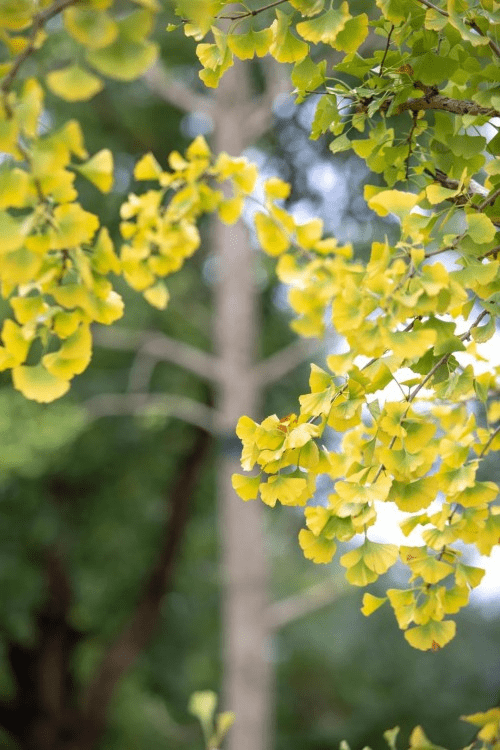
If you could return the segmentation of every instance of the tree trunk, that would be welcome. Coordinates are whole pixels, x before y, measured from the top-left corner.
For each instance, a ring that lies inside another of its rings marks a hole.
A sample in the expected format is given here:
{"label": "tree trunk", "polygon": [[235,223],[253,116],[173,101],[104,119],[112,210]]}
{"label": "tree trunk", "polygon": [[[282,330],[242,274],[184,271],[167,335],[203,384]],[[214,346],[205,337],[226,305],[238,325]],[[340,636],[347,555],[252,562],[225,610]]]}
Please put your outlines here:
{"label": "tree trunk", "polygon": [[[222,364],[217,404],[219,415],[218,431],[222,438],[222,447],[218,463],[218,483],[221,565],[223,584],[223,654],[224,676],[223,701],[226,708],[235,712],[236,720],[226,741],[228,750],[264,750],[269,744],[269,714],[271,683],[271,673],[269,657],[270,634],[265,615],[267,604],[267,570],[263,533],[263,507],[257,503],[243,503],[236,495],[231,484],[231,474],[241,471],[239,460],[241,446],[234,432],[238,418],[244,414],[257,419],[261,406],[261,389],[252,374],[259,327],[256,312],[257,295],[254,270],[254,256],[243,221],[229,227],[216,220],[213,229],[213,246],[216,262],[215,310],[214,314],[216,351]],[[214,153],[225,151],[236,157],[249,145],[246,141],[246,120],[252,95],[248,79],[248,67],[236,60],[235,65],[224,75],[216,92]]]}

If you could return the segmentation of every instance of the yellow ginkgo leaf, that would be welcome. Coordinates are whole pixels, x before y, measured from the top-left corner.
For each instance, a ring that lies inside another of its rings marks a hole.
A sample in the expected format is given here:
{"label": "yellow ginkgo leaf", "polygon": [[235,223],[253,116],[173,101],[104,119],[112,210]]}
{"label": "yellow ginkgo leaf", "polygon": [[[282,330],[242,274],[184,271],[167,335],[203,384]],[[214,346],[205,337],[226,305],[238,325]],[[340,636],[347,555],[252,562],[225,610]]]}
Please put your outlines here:
{"label": "yellow ginkgo leaf", "polygon": [[75,63],[63,69],[52,71],[46,75],[47,84],[53,93],[66,101],[74,102],[77,101],[85,101],[90,99],[102,90],[103,86],[101,79]]}
{"label": "yellow ginkgo leaf", "polygon": [[387,601],[387,597],[376,597],[369,593],[365,593],[363,596],[363,605],[360,611],[366,616],[370,615],[379,608]]}
{"label": "yellow ginkgo leaf", "polygon": [[397,546],[392,544],[386,544],[378,543],[366,540],[363,546],[363,559],[366,565],[372,570],[379,575],[383,574],[397,561],[399,550]]}
{"label": "yellow ginkgo leaf", "polygon": [[95,215],[82,209],[80,205],[75,203],[69,203],[61,205],[55,207],[53,214],[54,224],[49,233],[51,245],[52,249],[65,249],[78,246],[88,242],[92,239],[99,226],[99,220]]}
{"label": "yellow ginkgo leaf", "polygon": [[316,563],[321,563],[325,564],[331,562],[336,550],[336,543],[323,537],[318,538],[310,530],[302,529],[299,533],[299,544],[303,551],[305,557]]}
{"label": "yellow ginkgo leaf", "polygon": [[260,484],[259,488],[262,500],[266,504],[274,507],[277,501],[285,505],[305,505],[308,498],[304,497],[304,493],[307,489],[307,479],[298,477],[292,477],[285,475],[270,476],[268,481]]}
{"label": "yellow ginkgo leaf", "polygon": [[260,475],[253,477],[237,474],[233,474],[231,480],[233,488],[240,498],[244,500],[244,501],[256,499],[259,491]]}
{"label": "yellow ginkgo leaf", "polygon": [[224,200],[219,204],[218,211],[219,217],[225,224],[232,225],[240,218],[244,203],[244,196],[240,194]]}
{"label": "yellow ginkgo leaf", "polygon": [[145,290],[143,293],[144,298],[154,307],[161,310],[165,309],[167,307],[170,295],[167,288],[163,282],[159,281],[154,285]]}
{"label": "yellow ginkgo leaf", "polygon": [[27,356],[32,341],[24,335],[22,328],[13,321],[7,318],[3,323],[1,336],[6,349],[14,360],[16,365],[23,363]]}
{"label": "yellow ginkgo leaf", "polygon": [[412,193],[396,190],[382,190],[368,199],[368,206],[380,216],[385,216],[389,213],[393,213],[400,218],[404,218],[416,204],[418,200],[418,196]]}
{"label": "yellow ginkgo leaf", "polygon": [[22,393],[26,398],[31,399],[40,403],[49,403],[59,398],[69,390],[70,384],[69,380],[65,380],[57,377],[48,372],[42,364],[32,366],[19,366],[13,368],[12,373],[14,387]]}
{"label": "yellow ginkgo leaf", "polygon": [[351,17],[349,11],[349,7],[347,2],[343,2],[339,9],[332,8],[322,15],[310,20],[302,22],[297,24],[297,31],[304,39],[315,43],[322,42],[325,44],[334,44],[336,37],[344,28],[347,21]]}
{"label": "yellow ginkgo leaf", "polygon": [[134,168],[134,176],[136,180],[158,180],[162,172],[161,167],[152,153],[147,153],[138,161]]}
{"label": "yellow ginkgo leaf", "polygon": [[413,591],[409,590],[389,589],[386,592],[395,614],[398,624],[401,629],[406,629],[413,620],[416,607],[415,597]]}
{"label": "yellow ginkgo leaf", "polygon": [[431,555],[413,561],[411,565],[413,573],[423,578],[426,583],[434,584],[444,579],[453,572],[453,567]]}
{"label": "yellow ginkgo leaf", "polygon": [[292,17],[278,10],[276,12],[276,18],[271,27],[273,34],[273,40],[269,48],[269,52],[278,62],[285,63],[299,62],[305,58],[309,50],[309,46],[302,40],[300,40],[291,33],[289,28]]}
{"label": "yellow ginkgo leaf", "polygon": [[362,559],[346,571],[346,578],[351,585],[361,586],[365,586],[376,581],[379,576],[367,566],[363,559]]}
{"label": "yellow ginkgo leaf", "polygon": [[97,153],[85,163],[77,166],[78,171],[97,187],[101,192],[106,193],[111,190],[113,183],[113,158],[110,149],[103,149]]}
{"label": "yellow ginkgo leaf", "polygon": [[277,256],[286,251],[290,245],[290,240],[285,231],[268,215],[261,212],[257,212],[254,218],[256,231],[258,240],[264,251],[272,256]]}
{"label": "yellow ginkgo leaf", "polygon": [[436,651],[443,647],[454,638],[456,630],[456,626],[455,622],[450,620],[438,621],[431,619],[425,624],[417,626],[405,631],[405,638],[413,647],[423,651],[431,650]]}

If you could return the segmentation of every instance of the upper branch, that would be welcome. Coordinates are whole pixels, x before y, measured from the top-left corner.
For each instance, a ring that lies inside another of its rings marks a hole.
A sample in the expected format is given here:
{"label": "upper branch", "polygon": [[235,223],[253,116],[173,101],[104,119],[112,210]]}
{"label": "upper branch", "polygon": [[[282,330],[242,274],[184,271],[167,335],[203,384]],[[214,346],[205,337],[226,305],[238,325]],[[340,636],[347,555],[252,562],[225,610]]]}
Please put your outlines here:
{"label": "upper branch", "polygon": [[97,345],[108,348],[129,351],[139,351],[159,361],[169,361],[205,379],[218,381],[220,370],[218,358],[211,354],[200,350],[195,347],[162,334],[136,331],[115,326],[111,331],[106,326],[95,328],[94,335],[94,340]]}
{"label": "upper branch", "polygon": [[174,80],[169,76],[164,67],[159,63],[157,63],[145,73],[144,78],[152,92],[168,103],[180,110],[186,112],[202,112],[208,115],[212,115],[214,108],[214,101],[208,96],[198,94],[186,84],[178,80]]}

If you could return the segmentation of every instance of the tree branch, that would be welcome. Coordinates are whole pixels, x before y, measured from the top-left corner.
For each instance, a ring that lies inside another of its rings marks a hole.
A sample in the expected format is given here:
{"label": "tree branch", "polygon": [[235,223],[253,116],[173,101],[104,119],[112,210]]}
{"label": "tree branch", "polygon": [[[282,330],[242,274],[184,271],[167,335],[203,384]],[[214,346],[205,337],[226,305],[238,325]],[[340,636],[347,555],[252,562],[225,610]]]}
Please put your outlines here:
{"label": "tree branch", "polygon": [[321,348],[320,344],[316,342],[310,342],[299,339],[255,365],[253,369],[254,376],[262,388],[280,379],[300,365],[305,361],[319,352]]}
{"label": "tree branch", "polygon": [[[474,196],[479,195],[483,198],[488,195],[488,190],[482,185],[471,178],[467,190],[459,194],[448,199],[450,201],[458,205],[463,205],[469,202]],[[443,186],[451,190],[457,190],[459,186],[459,181],[448,177],[445,173],[438,169],[433,172],[427,169],[423,171],[431,176],[434,180]],[[483,210],[487,203],[482,209],[481,206],[477,206],[478,210]]]}
{"label": "tree branch", "polygon": [[214,435],[215,431],[216,417],[215,410],[207,405],[185,396],[170,394],[155,394],[143,392],[136,392],[132,393],[118,393],[100,394],[86,400],[83,404],[84,408],[88,411],[91,422],[106,416],[122,416],[146,414],[177,418],[208,432]]}
{"label": "tree branch", "polygon": [[288,624],[309,614],[323,608],[336,601],[346,592],[346,588],[333,588],[333,581],[331,579],[315,585],[298,594],[287,597],[270,605],[267,610],[267,616],[270,627],[274,630],[279,630]]}
{"label": "tree branch", "polygon": [[185,343],[165,335],[153,332],[144,332],[118,327],[99,326],[94,328],[94,341],[97,346],[125,351],[139,350],[141,354],[147,355],[158,361],[166,361],[171,362],[205,379],[215,381],[219,379],[220,366],[218,358],[211,354]]}
{"label": "tree branch", "polygon": [[143,592],[133,616],[109,647],[92,681],[87,688],[84,700],[86,722],[83,730],[86,736],[85,748],[93,748],[104,730],[106,723],[106,716],[112,695],[119,680],[133,665],[150,640],[159,622],[161,603],[172,583],[174,570],[187,521],[189,505],[199,477],[211,440],[209,434],[199,429],[190,451],[179,470],[170,495],[171,515],[165,535],[164,544],[157,561],[143,587]]}
{"label": "tree branch", "polygon": [[256,140],[268,130],[271,124],[273,117],[272,107],[275,100],[280,94],[290,94],[291,90],[290,79],[283,75],[283,66],[272,57],[268,57],[263,64],[263,70],[266,82],[266,88],[264,94],[248,103],[246,108],[247,112],[244,119],[245,125],[246,139],[249,143]]}
{"label": "tree branch", "polygon": [[214,102],[209,96],[198,94],[186,84],[178,80],[172,79],[164,66],[158,62],[144,74],[144,79],[151,91],[164,101],[182,111],[187,112],[201,112],[209,116],[213,115],[214,107]]}
{"label": "tree branch", "polygon": [[[486,116],[491,118],[500,117],[500,111],[493,108],[485,107],[469,100],[463,100],[453,99],[440,94],[435,94],[417,98],[411,98],[399,105],[396,110],[398,114],[404,111],[437,110],[442,110],[454,113],[460,115]],[[391,104],[388,100],[387,107]]]}

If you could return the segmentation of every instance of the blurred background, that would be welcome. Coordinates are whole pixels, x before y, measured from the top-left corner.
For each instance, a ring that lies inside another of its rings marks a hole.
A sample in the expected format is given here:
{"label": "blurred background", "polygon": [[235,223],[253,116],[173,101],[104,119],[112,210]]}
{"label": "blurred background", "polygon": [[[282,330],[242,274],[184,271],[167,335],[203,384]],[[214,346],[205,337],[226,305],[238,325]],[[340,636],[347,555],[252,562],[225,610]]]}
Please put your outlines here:
{"label": "blurred background", "polygon": [[[330,565],[318,566],[304,559],[296,541],[303,514],[290,508],[267,508],[244,504],[227,489],[227,476],[238,467],[239,442],[232,438],[237,417],[246,412],[254,419],[297,411],[297,396],[306,390],[312,354],[295,342],[285,289],[276,282],[273,260],[256,251],[249,232],[250,283],[240,293],[252,339],[240,362],[269,360],[272,366],[258,386],[240,376],[236,395],[202,368],[232,345],[221,321],[228,243],[232,240],[206,221],[202,226],[203,246],[168,283],[172,300],[164,313],[154,309],[117,278],[116,286],[126,301],[126,316],[108,331],[97,331],[92,364],[60,402],[46,406],[26,402],[1,374],[0,407],[0,727],[0,746],[13,749],[194,750],[204,748],[201,729],[187,707],[194,690],[215,689],[224,708],[233,709],[247,726],[238,750],[332,750],[344,739],[355,749],[385,747],[383,731],[399,724],[403,746],[416,723],[438,744],[454,749],[470,742],[473,731],[457,717],[497,704],[500,691],[500,625],[498,601],[486,596],[457,617],[457,638],[442,652],[422,653],[409,648],[387,607],[367,619],[359,611],[363,592],[346,586],[337,556]],[[281,75],[264,59],[236,67],[220,92],[202,90],[192,40],[162,31],[171,18],[167,7],[156,26],[162,61],[155,74],[128,85],[111,81],[90,103],[67,105],[49,94],[42,128],[57,127],[73,116],[81,121],[89,153],[108,146],[116,157],[115,188],[105,199],[83,179],[78,184],[84,207],[98,214],[119,243],[119,206],[134,187],[132,169],[139,156],[150,150],[164,167],[170,150],[182,150],[201,132],[217,151],[230,134],[239,134],[244,153],[258,164],[264,177],[277,174],[294,186],[287,208],[302,220],[321,215],[327,232],[355,245],[357,256],[365,257],[373,237],[393,236],[394,226],[370,213],[362,197],[364,182],[378,183],[353,154],[331,154],[325,142],[308,139],[315,101],[296,106]],[[63,60],[74,53],[58,19],[53,20],[46,54]],[[82,712],[96,710],[98,733],[85,739],[78,735]],[[238,620],[258,601],[254,622],[246,621],[249,634],[238,635]],[[249,658],[264,666],[253,682],[244,675]],[[254,127],[243,134],[241,117],[253,112]],[[385,576],[375,594],[402,580]],[[254,599],[245,600],[245,577],[250,575]],[[111,689],[92,692],[92,685],[102,688],[114,665]],[[496,466],[486,468],[487,479],[500,480]],[[233,518],[228,508],[241,508],[250,515]],[[229,733],[228,747],[236,747],[237,728]],[[248,646],[253,636],[261,643],[258,652]],[[41,55],[27,73],[47,63]],[[326,482],[319,490],[319,502],[330,489]],[[325,348],[313,356],[324,365]],[[33,725],[43,739],[34,741]]]}

